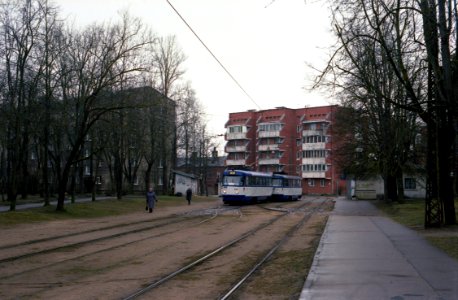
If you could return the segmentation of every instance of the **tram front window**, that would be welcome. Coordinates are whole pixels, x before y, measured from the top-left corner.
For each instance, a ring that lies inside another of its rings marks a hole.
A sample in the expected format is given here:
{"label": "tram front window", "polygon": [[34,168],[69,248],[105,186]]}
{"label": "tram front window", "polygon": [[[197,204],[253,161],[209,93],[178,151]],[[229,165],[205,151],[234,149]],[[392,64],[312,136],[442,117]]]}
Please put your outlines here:
{"label": "tram front window", "polygon": [[223,185],[230,186],[239,186],[243,185],[243,177],[241,176],[224,176],[223,179]]}

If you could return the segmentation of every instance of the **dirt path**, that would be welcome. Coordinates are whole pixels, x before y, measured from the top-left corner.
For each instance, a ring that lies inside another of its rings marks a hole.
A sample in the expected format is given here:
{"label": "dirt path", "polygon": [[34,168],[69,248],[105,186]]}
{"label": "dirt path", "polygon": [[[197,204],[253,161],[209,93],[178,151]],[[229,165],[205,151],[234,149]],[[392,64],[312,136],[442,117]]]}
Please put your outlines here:
{"label": "dirt path", "polygon": [[[99,219],[62,221],[18,226],[0,231],[0,259],[44,248],[52,250],[48,252],[23,257],[0,263],[0,299],[30,298],[37,299],[118,299],[126,296],[148,283],[182,267],[185,263],[218,247],[222,244],[241,235],[250,229],[267,222],[283,212],[264,209],[260,206],[226,207],[220,208],[214,203],[201,203],[191,206],[168,207],[156,210],[153,214],[141,213]],[[197,267],[194,271],[180,276],[171,283],[165,285],[154,291],[154,299],[213,299],[244,271],[250,260],[269,247],[300,219],[305,210],[289,214],[280,221],[258,233],[207,263]],[[317,224],[324,224],[328,213],[324,210],[314,214],[313,222],[308,222],[289,243],[285,251],[307,251],[317,236]],[[310,200],[284,203],[271,203],[267,205],[292,209],[301,205],[311,207],[318,202]],[[75,241],[96,239],[102,235],[108,237],[79,245]],[[44,243],[27,244],[27,241],[46,239]],[[52,246],[61,246],[66,244],[70,246],[53,251]],[[52,239],[62,235],[69,235],[62,239]],[[151,300],[151,293],[143,298]],[[87,232],[79,237],[78,232]]]}

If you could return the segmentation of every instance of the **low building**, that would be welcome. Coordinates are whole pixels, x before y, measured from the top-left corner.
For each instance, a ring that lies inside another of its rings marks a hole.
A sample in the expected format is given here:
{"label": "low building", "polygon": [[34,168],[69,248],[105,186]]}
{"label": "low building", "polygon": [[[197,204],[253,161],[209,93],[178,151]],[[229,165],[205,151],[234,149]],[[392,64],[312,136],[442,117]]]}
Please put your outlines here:
{"label": "low building", "polygon": [[195,194],[198,193],[198,178],[194,175],[174,170],[172,171],[174,178],[175,185],[174,188],[174,194],[179,196],[183,196],[186,195],[186,192],[190,187],[194,195]]}
{"label": "low building", "polygon": [[[351,179],[348,180],[347,195],[348,198],[369,200],[382,199],[384,196],[384,184],[382,176],[368,176],[363,178]],[[425,198],[426,192],[426,187],[424,178],[418,175],[410,175],[408,174],[403,176],[403,181],[404,197],[413,199],[418,198]]]}

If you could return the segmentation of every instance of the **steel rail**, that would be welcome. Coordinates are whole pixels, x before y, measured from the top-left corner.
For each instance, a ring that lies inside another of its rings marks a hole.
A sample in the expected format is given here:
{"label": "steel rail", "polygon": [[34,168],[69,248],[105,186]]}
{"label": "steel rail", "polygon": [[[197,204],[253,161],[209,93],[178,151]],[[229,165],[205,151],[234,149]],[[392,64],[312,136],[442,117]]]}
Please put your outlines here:
{"label": "steel rail", "polygon": [[[62,246],[31,252],[26,253],[14,256],[7,257],[0,260],[0,264],[26,258],[35,256],[54,252],[71,248],[78,247],[94,242],[98,242],[127,235],[129,234],[142,232],[157,228],[166,226],[172,224],[176,224],[176,220],[184,215],[178,215],[173,217],[164,218],[161,220],[166,220],[170,219],[170,221],[163,222],[161,223],[132,230],[129,230],[97,238],[90,239],[75,243],[69,244]],[[109,226],[99,230],[92,230],[77,234],[71,234],[65,237],[80,235],[91,233],[99,231],[108,230],[119,227],[121,226]],[[141,221],[139,222],[130,223],[135,225],[151,221]],[[42,240],[49,241],[54,239],[44,239]],[[56,240],[64,237],[60,237],[56,238]]]}
{"label": "steel rail", "polygon": [[[104,227],[101,227],[88,230],[70,233],[59,235],[43,238],[31,240],[20,243],[13,244],[9,244],[0,246],[0,250],[19,247],[44,242],[75,236],[107,230],[133,225],[137,225],[143,223],[148,223],[152,221],[148,219],[149,220],[143,220],[132,222],[121,223]],[[169,216],[161,217],[154,220],[154,221],[158,221],[190,215],[194,212],[204,211],[202,210],[216,209],[225,208],[222,206],[218,206],[213,208],[199,209],[194,210],[180,214],[177,214]]]}
{"label": "steel rail", "polygon": [[[49,264],[22,271],[17,273],[4,276],[0,276],[0,280],[8,278],[13,278],[13,277],[40,270],[46,268],[53,267],[53,266],[72,261],[87,257],[92,255],[96,255],[105,252],[137,243],[150,239],[174,233],[182,229],[177,229],[170,232],[162,233],[154,236],[150,236],[126,243],[106,248],[88,253],[78,256],[62,260]],[[209,218],[197,224],[200,224],[204,222],[212,220],[217,217],[217,213]],[[237,209],[232,207],[231,209],[223,209],[224,211],[228,210]]]}
{"label": "steel rail", "polygon": [[[214,256],[224,250],[230,247],[244,239],[252,235],[258,231],[272,224],[288,214],[288,212],[282,212],[284,213],[271,220],[260,225],[249,231],[245,233],[239,237],[211,251],[207,254],[185,266],[151,283],[145,287],[140,289],[124,298],[121,299],[126,300],[130,300],[135,299],[140,296],[157,287],[176,276],[186,271],[208,259]],[[310,203],[305,203],[299,207],[305,206]]]}
{"label": "steel rail", "polygon": [[257,269],[265,263],[291,236],[304,225],[305,222],[309,220],[312,215],[312,213],[319,209],[325,202],[324,200],[319,206],[315,208],[311,211],[306,214],[299,223],[288,231],[282,239],[277,242],[263,258],[259,261],[246,273],[244,277],[240,280],[222,296],[217,299],[224,300],[228,299],[249,277],[250,277],[254,274]]}

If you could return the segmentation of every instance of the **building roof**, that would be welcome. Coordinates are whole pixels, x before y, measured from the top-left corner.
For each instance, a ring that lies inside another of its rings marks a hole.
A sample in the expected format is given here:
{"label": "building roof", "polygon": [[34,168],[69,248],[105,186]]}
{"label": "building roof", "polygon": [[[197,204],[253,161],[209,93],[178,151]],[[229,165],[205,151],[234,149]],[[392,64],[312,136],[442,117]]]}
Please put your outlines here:
{"label": "building roof", "polygon": [[183,172],[175,170],[172,170],[172,172],[178,175],[180,175],[184,177],[187,177],[193,179],[197,179],[197,176],[196,175]]}

